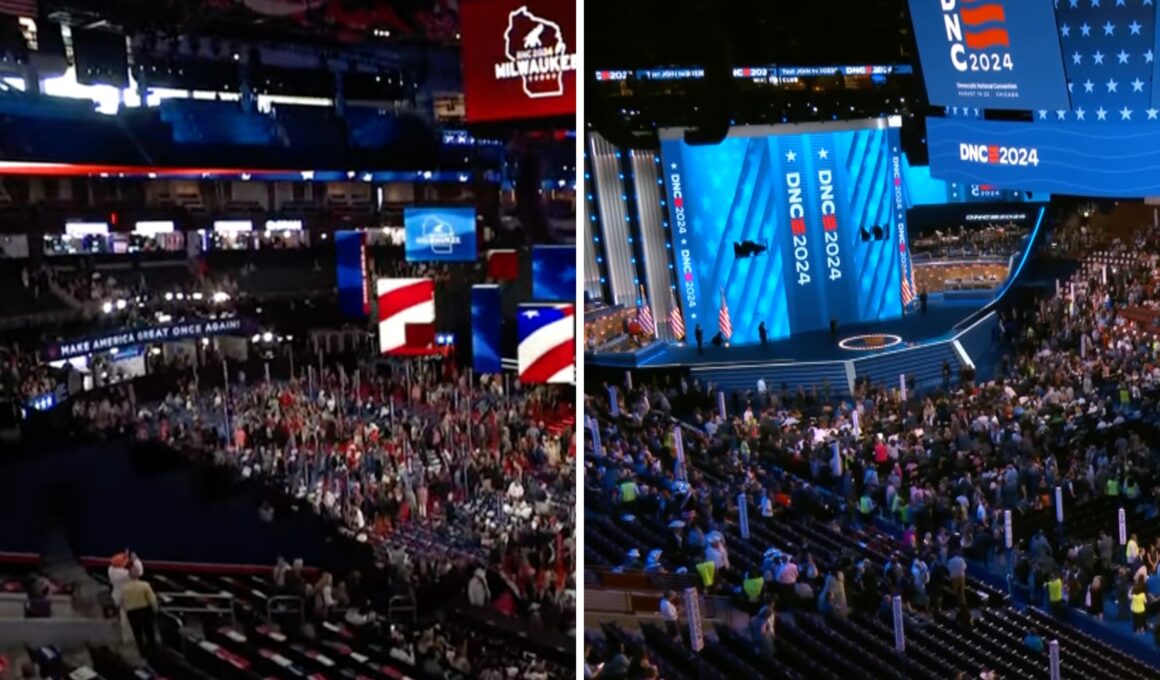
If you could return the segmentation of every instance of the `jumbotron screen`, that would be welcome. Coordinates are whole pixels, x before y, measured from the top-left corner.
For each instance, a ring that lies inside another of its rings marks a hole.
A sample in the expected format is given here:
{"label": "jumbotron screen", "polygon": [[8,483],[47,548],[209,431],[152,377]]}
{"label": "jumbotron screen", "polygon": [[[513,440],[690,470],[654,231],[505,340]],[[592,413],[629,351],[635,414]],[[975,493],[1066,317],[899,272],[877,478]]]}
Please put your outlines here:
{"label": "jumbotron screen", "polygon": [[668,198],[671,235],[678,273],[678,296],[690,334],[699,323],[708,338],[717,332],[722,296],[728,307],[734,333],[731,341],[740,344],[758,342],[758,325],[764,320],[770,339],[827,328],[832,318],[843,325],[900,317],[902,312],[902,283],[911,279],[906,234],[906,215],[897,119],[878,119],[866,122],[735,128],[719,145],[691,145],[684,142],[682,129],[661,130],[661,155]]}

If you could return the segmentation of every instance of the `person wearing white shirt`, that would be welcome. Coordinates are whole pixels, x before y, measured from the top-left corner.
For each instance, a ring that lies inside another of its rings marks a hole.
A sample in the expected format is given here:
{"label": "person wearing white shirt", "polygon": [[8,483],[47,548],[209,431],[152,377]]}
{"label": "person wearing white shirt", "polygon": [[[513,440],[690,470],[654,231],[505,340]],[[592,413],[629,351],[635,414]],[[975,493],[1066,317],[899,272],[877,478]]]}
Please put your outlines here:
{"label": "person wearing white shirt", "polygon": [[659,608],[659,612],[664,623],[666,630],[670,636],[675,639],[679,637],[679,613],[677,608],[673,602],[676,594],[671,591],[666,591],[660,602]]}
{"label": "person wearing white shirt", "polygon": [[111,596],[114,604],[119,610],[122,605],[122,590],[125,584],[131,580],[131,570],[136,569],[137,573],[143,574],[143,565],[135,554],[128,550],[123,553],[123,559],[114,558],[108,569],[108,580],[111,587]]}

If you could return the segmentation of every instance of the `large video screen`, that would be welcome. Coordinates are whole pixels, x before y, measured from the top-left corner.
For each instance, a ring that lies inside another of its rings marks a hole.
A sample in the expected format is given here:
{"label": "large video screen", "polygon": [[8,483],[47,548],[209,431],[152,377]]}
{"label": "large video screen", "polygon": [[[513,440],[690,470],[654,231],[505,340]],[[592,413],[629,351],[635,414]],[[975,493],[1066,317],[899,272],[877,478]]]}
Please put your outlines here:
{"label": "large video screen", "polygon": [[[1058,110],[1070,107],[1053,0],[910,0],[909,5],[929,100],[932,105],[983,109]],[[1081,28],[1077,22],[1074,30],[1078,36]]]}
{"label": "large video screen", "polygon": [[688,330],[700,323],[708,338],[716,333],[722,293],[730,311],[735,343],[757,342],[759,322],[764,321],[771,339],[828,327],[831,318],[844,325],[896,317],[902,312],[901,271],[908,266],[898,130],[882,119],[871,122],[736,128],[720,144],[695,146],[684,143],[681,129],[661,130],[661,148],[673,241],[679,275],[678,294]]}
{"label": "large video screen", "polygon": [[466,120],[471,123],[554,116],[569,116],[575,114],[576,86],[576,8],[574,0],[465,0],[459,4]]}
{"label": "large video screen", "polygon": [[930,166],[912,165],[907,155],[903,153],[901,162],[905,201],[908,208],[919,206],[939,206],[959,204],[986,203],[992,204],[1003,203],[1046,202],[1050,200],[1050,194],[1001,187],[993,184],[947,181],[933,176]]}
{"label": "large video screen", "polygon": [[989,184],[1040,192],[1126,198],[1160,195],[1160,127],[1111,122],[1100,125],[1077,123],[1039,124],[1000,121],[927,118],[927,134],[931,171],[935,177],[950,181]]}
{"label": "large video screen", "polygon": [[405,240],[405,253],[407,261],[416,262],[439,261],[473,261],[477,259],[476,226],[476,213],[473,207],[417,206],[404,208]]}

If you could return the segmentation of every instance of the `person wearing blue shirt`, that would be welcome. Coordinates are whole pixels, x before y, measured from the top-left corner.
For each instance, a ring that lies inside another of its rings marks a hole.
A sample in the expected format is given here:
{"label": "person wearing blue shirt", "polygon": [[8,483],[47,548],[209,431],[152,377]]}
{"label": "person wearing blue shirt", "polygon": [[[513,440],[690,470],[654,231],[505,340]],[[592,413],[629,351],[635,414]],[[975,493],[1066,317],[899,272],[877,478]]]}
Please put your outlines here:
{"label": "person wearing blue shirt", "polygon": [[1146,590],[1150,598],[1160,598],[1160,567],[1146,578]]}
{"label": "person wearing blue shirt", "polygon": [[1028,631],[1023,641],[1024,646],[1038,653],[1043,653],[1045,649],[1043,640],[1034,629]]}

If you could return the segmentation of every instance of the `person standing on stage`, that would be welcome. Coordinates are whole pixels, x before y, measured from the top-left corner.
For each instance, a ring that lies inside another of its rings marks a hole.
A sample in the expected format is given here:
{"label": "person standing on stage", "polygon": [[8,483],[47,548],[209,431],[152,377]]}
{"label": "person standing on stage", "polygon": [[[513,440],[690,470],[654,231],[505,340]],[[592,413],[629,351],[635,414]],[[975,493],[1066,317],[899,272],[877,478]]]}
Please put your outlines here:
{"label": "person standing on stage", "polygon": [[698,353],[702,353],[703,335],[703,330],[700,324],[698,323],[695,328],[695,337],[697,348]]}
{"label": "person standing on stage", "polygon": [[759,325],[758,330],[760,341],[761,347],[764,349],[767,345],[767,329],[763,320]]}

